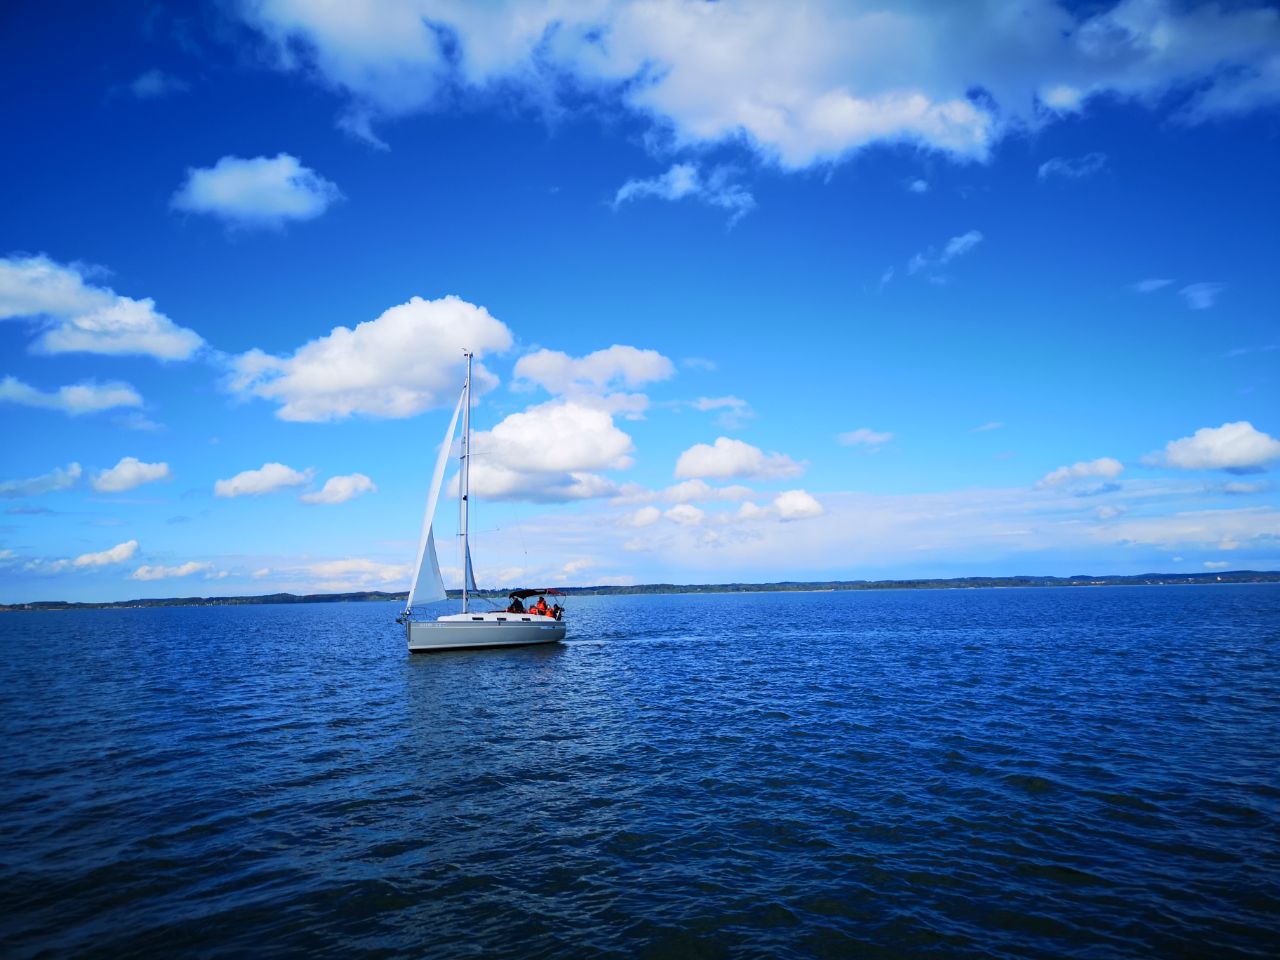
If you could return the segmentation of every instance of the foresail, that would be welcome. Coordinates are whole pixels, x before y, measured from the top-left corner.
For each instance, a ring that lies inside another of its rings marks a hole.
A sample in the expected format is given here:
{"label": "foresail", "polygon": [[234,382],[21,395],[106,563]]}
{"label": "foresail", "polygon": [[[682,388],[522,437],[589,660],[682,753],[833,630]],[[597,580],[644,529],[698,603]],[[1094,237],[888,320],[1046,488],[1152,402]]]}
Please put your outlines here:
{"label": "foresail", "polygon": [[469,593],[475,593],[477,589],[472,564],[470,549],[468,543],[465,556],[465,572],[466,586]]}
{"label": "foresail", "polygon": [[465,397],[465,390],[460,397],[439,452],[425,510],[414,572],[405,610],[411,610],[415,602],[430,602],[445,599],[446,594],[439,568],[432,529],[434,516],[454,435]]}
{"label": "foresail", "polygon": [[443,600],[447,596],[438,562],[433,533],[429,531],[426,551],[417,576],[411,588],[408,604],[410,609],[414,602],[427,603]]}

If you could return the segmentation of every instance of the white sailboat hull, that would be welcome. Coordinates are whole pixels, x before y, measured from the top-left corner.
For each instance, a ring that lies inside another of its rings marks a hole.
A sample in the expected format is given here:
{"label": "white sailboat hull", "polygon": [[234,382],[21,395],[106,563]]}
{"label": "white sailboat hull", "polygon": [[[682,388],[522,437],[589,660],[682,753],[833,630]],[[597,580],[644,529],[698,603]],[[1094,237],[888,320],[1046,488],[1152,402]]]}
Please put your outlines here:
{"label": "white sailboat hull", "polygon": [[409,621],[405,623],[408,647],[411,652],[430,652],[491,647],[511,647],[558,642],[565,637],[566,623],[547,617],[529,614],[491,613],[480,614],[457,614],[441,617],[434,621]]}

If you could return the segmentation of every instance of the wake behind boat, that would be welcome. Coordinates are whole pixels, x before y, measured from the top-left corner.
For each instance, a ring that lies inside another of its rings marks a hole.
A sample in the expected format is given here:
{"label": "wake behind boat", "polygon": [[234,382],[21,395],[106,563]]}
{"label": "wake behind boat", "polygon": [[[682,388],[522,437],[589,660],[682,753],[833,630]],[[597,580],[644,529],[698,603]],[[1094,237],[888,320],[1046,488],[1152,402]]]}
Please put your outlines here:
{"label": "wake behind boat", "polygon": [[[560,595],[554,590],[517,590],[510,594],[510,604],[506,610],[477,612],[470,609],[471,596],[476,590],[468,538],[471,382],[472,354],[468,352],[464,385],[438,457],[427,502],[413,579],[405,609],[397,620],[405,625],[408,648],[413,653],[491,647],[507,647],[556,642],[565,638],[566,626],[561,605],[547,606],[544,597]],[[460,414],[463,421],[459,476],[460,520],[464,569],[461,612],[429,620],[415,619],[414,603],[427,603],[447,599],[434,542],[434,516],[454,435]],[[539,602],[526,611],[522,601],[537,595]]]}

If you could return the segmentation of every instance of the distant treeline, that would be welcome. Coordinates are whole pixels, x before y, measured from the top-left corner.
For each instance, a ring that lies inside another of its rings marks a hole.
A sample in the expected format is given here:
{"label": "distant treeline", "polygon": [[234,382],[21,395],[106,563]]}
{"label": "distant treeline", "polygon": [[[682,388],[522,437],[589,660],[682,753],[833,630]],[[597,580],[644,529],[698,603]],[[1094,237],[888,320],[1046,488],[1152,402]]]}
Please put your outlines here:
{"label": "distant treeline", "polygon": [[[1065,578],[1030,576],[865,581],[789,581],[773,583],[687,584],[652,584],[625,586],[593,586],[556,588],[559,593],[570,595],[639,595],[717,593],[795,592],[898,589],[937,589],[1209,584],[1214,583],[1263,583],[1280,582],[1280,571],[1224,571],[1211,573],[1155,573],[1132,576],[1102,576],[1080,575]],[[298,595],[283,593],[258,596],[143,599],[98,603],[47,601],[0,606],[0,611],[132,608],[151,607],[394,601],[406,601],[407,592],[360,591],[347,593]],[[479,598],[505,598],[507,590],[473,593]],[[451,598],[461,597],[461,591],[448,591]]]}

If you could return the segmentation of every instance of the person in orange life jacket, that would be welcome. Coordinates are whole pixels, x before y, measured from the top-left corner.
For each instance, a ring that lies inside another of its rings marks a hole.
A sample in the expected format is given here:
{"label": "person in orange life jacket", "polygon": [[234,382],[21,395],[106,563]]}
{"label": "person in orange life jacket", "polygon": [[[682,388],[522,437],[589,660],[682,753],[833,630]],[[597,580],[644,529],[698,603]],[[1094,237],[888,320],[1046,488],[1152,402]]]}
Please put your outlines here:
{"label": "person in orange life jacket", "polygon": [[533,610],[536,614],[544,616],[550,616],[549,609],[543,596],[540,596],[537,602],[534,606]]}

